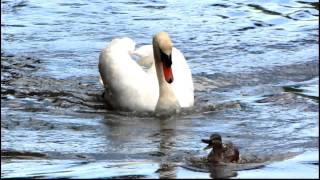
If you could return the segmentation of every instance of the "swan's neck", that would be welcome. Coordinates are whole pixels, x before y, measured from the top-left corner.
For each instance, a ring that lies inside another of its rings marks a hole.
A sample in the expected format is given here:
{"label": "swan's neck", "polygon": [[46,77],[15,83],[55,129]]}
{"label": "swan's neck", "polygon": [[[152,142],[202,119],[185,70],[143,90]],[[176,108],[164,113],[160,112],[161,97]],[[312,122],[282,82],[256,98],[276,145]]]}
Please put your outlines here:
{"label": "swan's neck", "polygon": [[174,110],[179,108],[179,104],[175,95],[170,84],[165,81],[163,70],[163,63],[157,63],[156,65],[156,69],[158,78],[159,86],[159,97],[158,102],[156,108],[156,110]]}
{"label": "swan's neck", "polygon": [[154,57],[156,58],[157,56],[157,59],[155,59],[155,63],[158,80],[159,86],[159,98],[156,107],[156,111],[163,110],[169,111],[178,109],[181,107],[180,106],[176,97],[172,89],[171,84],[167,83],[167,82],[165,79],[163,69],[163,63],[158,59],[159,57],[155,52]]}

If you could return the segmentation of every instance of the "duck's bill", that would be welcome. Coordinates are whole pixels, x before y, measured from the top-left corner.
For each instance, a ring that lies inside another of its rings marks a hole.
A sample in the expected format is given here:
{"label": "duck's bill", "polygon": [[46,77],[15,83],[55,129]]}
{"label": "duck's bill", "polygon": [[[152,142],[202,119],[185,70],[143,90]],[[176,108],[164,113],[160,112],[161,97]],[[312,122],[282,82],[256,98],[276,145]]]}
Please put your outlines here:
{"label": "duck's bill", "polygon": [[169,84],[173,82],[173,75],[172,71],[171,66],[167,66],[164,62],[163,65],[163,70],[165,78],[165,79]]}
{"label": "duck's bill", "polygon": [[208,144],[208,146],[207,146],[202,150],[205,150],[213,148],[213,146],[210,139],[201,139],[202,142]]}
{"label": "duck's bill", "polygon": [[211,140],[209,139],[202,139],[200,140],[204,143],[209,144],[211,143]]}
{"label": "duck's bill", "polygon": [[204,150],[212,149],[214,147],[212,146],[214,145],[210,144],[203,149]]}

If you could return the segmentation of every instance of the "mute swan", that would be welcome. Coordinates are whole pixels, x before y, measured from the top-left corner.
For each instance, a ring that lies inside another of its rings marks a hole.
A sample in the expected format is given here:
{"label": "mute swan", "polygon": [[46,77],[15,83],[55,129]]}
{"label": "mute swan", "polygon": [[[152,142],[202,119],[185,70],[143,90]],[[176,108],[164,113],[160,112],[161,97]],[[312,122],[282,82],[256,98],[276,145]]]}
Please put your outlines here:
{"label": "mute swan", "polygon": [[[109,45],[100,52],[99,63],[99,67],[100,77],[105,88],[104,98],[112,107],[116,109],[138,111],[153,111],[178,109],[181,107],[189,107],[193,106],[194,100],[194,91],[191,72],[182,53],[177,49],[173,47],[170,37],[166,32],[159,32],[153,38],[153,45],[149,45],[143,46],[135,50],[135,42],[131,39],[126,37],[122,38],[113,39]],[[138,63],[131,58],[133,54],[138,55],[140,59]],[[142,66],[147,66],[148,69],[145,71]]]}

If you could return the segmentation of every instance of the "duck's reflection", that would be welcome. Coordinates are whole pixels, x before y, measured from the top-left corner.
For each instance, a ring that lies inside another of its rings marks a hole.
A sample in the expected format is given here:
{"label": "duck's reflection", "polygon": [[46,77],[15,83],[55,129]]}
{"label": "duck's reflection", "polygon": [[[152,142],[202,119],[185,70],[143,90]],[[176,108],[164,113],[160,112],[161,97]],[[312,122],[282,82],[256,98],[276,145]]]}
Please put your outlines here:
{"label": "duck's reflection", "polygon": [[228,178],[237,176],[237,172],[233,171],[229,168],[228,168],[225,166],[213,166],[209,168],[210,176],[211,178],[215,179]]}

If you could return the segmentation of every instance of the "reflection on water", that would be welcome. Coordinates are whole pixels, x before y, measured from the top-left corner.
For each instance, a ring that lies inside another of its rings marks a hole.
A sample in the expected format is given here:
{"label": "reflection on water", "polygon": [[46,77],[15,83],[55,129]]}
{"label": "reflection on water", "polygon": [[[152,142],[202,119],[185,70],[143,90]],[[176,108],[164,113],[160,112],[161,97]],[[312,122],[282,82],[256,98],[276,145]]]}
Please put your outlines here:
{"label": "reflection on water", "polygon": [[[1,1],[1,135],[1,177],[68,178],[86,177],[91,178],[188,178],[195,177],[209,178],[234,176],[239,178],[252,177],[318,177],[318,152],[319,78],[318,31],[319,3],[308,1],[276,1],[272,2],[250,1],[194,1],[190,2],[162,1],[119,1],[108,3],[101,1],[90,2],[32,1],[18,0],[20,1]],[[113,37],[128,36],[136,40],[138,45],[150,44],[152,35],[159,30],[169,31],[175,46],[183,52],[192,70],[195,89],[195,107],[183,110],[179,113],[167,116],[150,113],[122,112],[109,110],[101,97],[103,90],[99,82],[97,66],[99,52]],[[206,156],[201,139],[209,136],[213,132],[220,133],[224,139],[231,141],[239,147],[240,153],[250,156],[267,157],[273,160],[260,169],[229,172],[224,169],[213,172],[185,168],[186,158],[194,156]],[[300,155],[291,158],[291,153]],[[306,174],[296,174],[302,171]]]}

